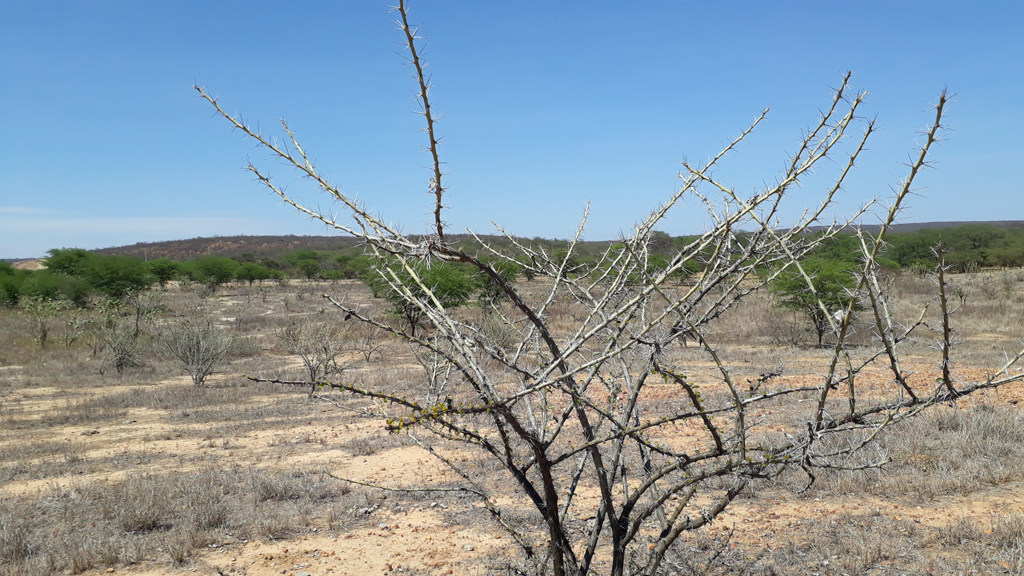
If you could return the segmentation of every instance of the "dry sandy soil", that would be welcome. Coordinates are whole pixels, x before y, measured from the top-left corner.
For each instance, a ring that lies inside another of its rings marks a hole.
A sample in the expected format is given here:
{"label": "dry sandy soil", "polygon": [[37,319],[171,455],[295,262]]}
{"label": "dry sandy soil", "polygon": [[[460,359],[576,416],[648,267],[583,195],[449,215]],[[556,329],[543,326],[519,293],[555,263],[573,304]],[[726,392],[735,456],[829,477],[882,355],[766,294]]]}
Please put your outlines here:
{"label": "dry sandy soil", "polygon": [[41,270],[46,268],[45,260],[39,259],[34,259],[30,260],[24,260],[16,262],[12,265],[13,268],[21,270]]}
{"label": "dry sandy soil", "polygon": [[[376,407],[369,401],[328,394],[312,401],[304,390],[247,382],[240,373],[299,376],[301,364],[275,344],[273,331],[291,316],[307,314],[323,304],[313,295],[325,286],[299,286],[276,289],[234,288],[212,297],[220,323],[256,344],[238,354],[200,390],[171,362],[155,353],[140,366],[118,376],[85,341],[37,351],[20,316],[6,312],[0,360],[0,511],[8,513],[3,529],[9,541],[19,528],[29,535],[28,550],[81,546],[75,535],[95,531],[114,552],[59,566],[25,563],[25,573],[212,574],[311,576],[354,574],[506,574],[521,560],[511,540],[473,500],[443,494],[395,494],[344,483],[325,474],[389,486],[449,486],[459,480],[407,438],[386,434]],[[744,493],[720,519],[683,543],[688,555],[679,572],[726,574],[744,569],[760,574],[1024,573],[1024,448],[1013,448],[1024,437],[1023,386],[1016,384],[969,398],[956,407],[941,407],[881,439],[879,453],[894,461],[881,471],[823,474],[809,491],[799,492],[808,479],[799,472]],[[966,320],[964,359],[955,366],[962,381],[984,379],[1001,350],[1016,347],[1021,325],[1020,287],[978,305],[979,320]],[[116,502],[138,507],[137,494],[114,489],[131,482],[156,488],[150,493],[183,494],[207,480],[226,506],[222,520],[197,534],[176,533],[193,501],[178,499],[165,513],[170,520],[114,538],[110,529],[127,516]],[[806,348],[782,348],[738,334],[729,359],[739,374],[752,374],[785,363],[784,382],[817,381],[820,352]],[[419,369],[401,343],[385,342],[368,362],[357,352],[347,352],[348,376],[373,381],[414,377]],[[48,513],[61,502],[65,508],[96,514],[42,527],[18,513]],[[923,345],[906,366],[924,381],[933,380],[937,366]],[[681,351],[694,378],[713,377],[713,365],[695,348]],[[359,285],[332,285],[325,288],[374,304]],[[885,373],[865,373],[881,387],[890,385]],[[667,385],[653,398],[669,401],[677,391]],[[1005,430],[1006,438],[993,440],[983,434],[994,427]],[[792,424],[780,411],[777,431],[784,434]],[[994,319],[986,306],[1005,306],[1007,311]],[[506,501],[510,508],[528,514],[522,503]],[[473,458],[448,446],[448,456]],[[676,431],[681,439],[692,433],[684,427]]]}

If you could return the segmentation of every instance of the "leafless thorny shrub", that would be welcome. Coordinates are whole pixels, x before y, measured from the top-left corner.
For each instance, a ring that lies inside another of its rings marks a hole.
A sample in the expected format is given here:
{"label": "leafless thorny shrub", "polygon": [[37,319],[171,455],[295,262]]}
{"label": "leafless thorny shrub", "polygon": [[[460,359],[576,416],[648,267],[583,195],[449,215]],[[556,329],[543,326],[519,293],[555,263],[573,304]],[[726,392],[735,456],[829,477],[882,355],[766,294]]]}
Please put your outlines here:
{"label": "leafless thorny shrub", "polygon": [[387,340],[381,337],[386,336],[381,328],[364,323],[360,323],[352,327],[351,332],[351,342],[354,348],[363,358],[368,363],[372,361],[375,356],[379,360],[384,360],[384,355],[383,351]]}
{"label": "leafless thorny shrub", "polygon": [[337,313],[321,309],[313,314],[291,318],[287,324],[276,331],[276,335],[288,352],[299,356],[310,382],[328,379],[341,375],[345,368],[344,361],[339,358],[347,347],[348,342],[347,327]]}
{"label": "leafless thorny shrub", "polygon": [[162,339],[162,347],[171,356],[178,360],[189,374],[195,386],[202,386],[208,376],[212,374],[231,349],[234,338],[224,330],[216,326],[211,317],[201,309],[197,308],[186,314],[170,325]]}
{"label": "leafless thorny shrub", "polygon": [[[844,228],[834,224],[813,238],[803,233],[831,207],[875,126],[872,121],[854,138],[864,93],[851,93],[847,76],[813,126],[808,129],[773,184],[746,198],[715,176],[715,168],[766,116],[763,112],[746,131],[704,165],[684,164],[679,190],[633,227],[634,232],[588,267],[572,263],[584,225],[560,258],[506,234],[511,250],[501,251],[480,242],[487,259],[525,264],[527,274],[549,279],[540,298],[528,298],[476,253],[467,252],[450,243],[443,215],[445,190],[429,90],[404,1],[396,12],[418,85],[431,159],[432,230],[424,237],[409,237],[328,181],[312,163],[286,123],[284,145],[266,137],[226,112],[201,87],[196,89],[230,123],[333,199],[348,218],[300,205],[254,163],[248,167],[260,182],[301,212],[363,242],[379,264],[380,279],[421,311],[431,329],[413,334],[385,318],[332,299],[344,314],[411,342],[428,372],[421,391],[409,398],[357,381],[291,383],[327,386],[373,399],[386,416],[389,431],[407,433],[463,480],[460,487],[409,486],[401,490],[456,490],[475,495],[519,545],[536,572],[556,574],[655,574],[673,570],[662,562],[681,535],[712,522],[747,485],[799,466],[813,483],[816,469],[842,468],[882,430],[936,404],[1021,379],[1015,355],[982,382],[958,382],[949,368],[952,331],[948,321],[956,296],[945,292],[944,267],[939,265],[942,377],[936,382],[912,378],[900,362],[900,346],[924,320],[901,325],[894,321],[875,259],[884,249],[887,230],[896,219],[938,135],[948,98],[944,92],[935,106],[935,117],[876,234],[862,233],[858,296],[866,309],[860,313],[874,330],[876,351],[850,349],[851,309],[830,319],[836,342],[820,370],[818,385],[788,386],[769,381],[747,389],[724,363],[711,324],[731,308],[761,289],[783,269],[797,269],[814,293],[813,279],[800,266],[800,257]],[[499,318],[518,332],[514,345],[496,341],[492,331],[447,309],[418,271],[436,261],[465,263],[494,280],[506,296]],[[507,521],[494,486],[430,438],[455,441],[496,461],[539,518],[545,544],[537,548],[537,527]],[[705,206],[710,228],[678,252],[665,269],[649,267],[648,243],[656,227],[686,196]],[[824,171],[827,157],[839,170],[817,209],[801,214],[790,228],[779,227],[788,193],[815,169]],[[695,332],[704,356],[718,367],[717,383],[697,385],[666,350],[679,344],[671,326]],[[760,410],[781,403],[803,414],[799,430],[783,436],[766,434]],[[863,384],[862,371],[884,365],[894,381],[880,398]],[[703,267],[688,286],[668,281],[692,261]],[[670,401],[650,397],[662,382],[678,391]],[[689,439],[678,437],[677,427],[694,423],[700,435]],[[598,504],[591,506],[583,494],[599,494]]]}
{"label": "leafless thorny shrub", "polygon": [[113,365],[118,373],[123,373],[125,369],[137,367],[141,364],[142,346],[140,339],[143,333],[143,327],[148,324],[159,311],[161,306],[160,296],[149,292],[136,292],[116,300],[112,299],[99,302],[96,307],[100,317],[97,323],[97,335],[100,345],[97,349],[103,352],[105,359],[101,372],[105,370],[106,366]]}

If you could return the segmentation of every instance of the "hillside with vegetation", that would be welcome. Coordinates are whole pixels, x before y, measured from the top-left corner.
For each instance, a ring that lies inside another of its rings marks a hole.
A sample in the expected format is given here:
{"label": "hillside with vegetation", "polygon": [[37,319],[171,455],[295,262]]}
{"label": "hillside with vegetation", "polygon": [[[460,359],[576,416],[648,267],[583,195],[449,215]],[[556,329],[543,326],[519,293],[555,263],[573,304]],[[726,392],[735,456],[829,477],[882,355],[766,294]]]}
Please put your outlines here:
{"label": "hillside with vegetation", "polygon": [[[50,250],[45,269],[32,270],[18,264],[0,263],[0,303],[16,306],[21,296],[51,298],[83,305],[90,294],[116,296],[173,280],[200,283],[212,290],[229,282],[259,283],[297,278],[321,280],[364,279],[370,271],[371,260],[365,256],[363,247],[350,238],[326,236],[232,236],[145,243],[90,251],[65,248]],[[935,266],[934,247],[942,245],[945,262],[956,272],[1024,266],[1024,220],[987,223],[932,223],[925,225],[908,224],[890,233],[886,250],[877,261],[891,271],[925,272]],[[616,248],[613,241],[578,242],[570,255],[567,240],[481,236],[490,248],[499,252],[511,250],[513,241],[550,255],[552,260],[565,260],[567,273],[589,269],[606,250]],[[837,263],[840,269],[853,269],[860,242],[855,232],[849,231],[827,239],[805,257],[815,266],[822,261]],[[662,268],[695,237],[652,233],[649,265],[654,269]],[[459,249],[485,257],[489,254],[473,236],[459,235],[450,237]]]}
{"label": "hillside with vegetation", "polygon": [[[239,374],[353,383],[415,399],[434,410],[470,405],[474,398],[445,390],[423,402],[423,379],[438,359],[415,352],[406,339],[349,318],[319,295],[326,293],[370,318],[409,328],[409,338],[437,333],[380,282],[307,280],[288,281],[238,281],[246,259],[212,255],[180,262],[63,249],[51,251],[51,269],[21,276],[25,290],[16,306],[0,306],[0,491],[0,576],[84,574],[242,574],[272,576],[292,566],[294,574],[365,574],[462,575],[528,573],[514,543],[470,494],[385,492],[369,487],[381,483],[404,488],[428,482],[457,487],[463,479],[428,457],[409,434],[387,434],[370,401],[325,388],[252,382]],[[818,469],[813,483],[798,465],[772,481],[743,489],[726,515],[682,541],[676,563],[687,568],[671,574],[1020,574],[1024,536],[1024,421],[1019,408],[1024,392],[1020,383],[931,411],[873,436],[872,451],[844,468]],[[831,350],[820,346],[802,290],[781,282],[775,291],[758,291],[706,327],[700,337],[720,343],[719,359],[746,394],[815,386]],[[948,290],[970,295],[954,317],[958,337],[952,351],[953,376],[961,383],[983,380],[1020,337],[1024,272],[1010,270],[960,273]],[[480,324],[482,336],[509,349],[511,304],[478,277],[446,263],[422,273],[457,320]],[[649,378],[648,414],[655,423],[686,401],[686,385],[707,402],[728,406],[730,396],[704,346],[684,341],[664,345],[662,359],[686,368],[684,384]],[[537,542],[540,523],[511,483],[473,451],[450,442],[430,446],[478,473],[478,484],[506,506],[502,519]],[[942,326],[932,278],[893,273],[891,312],[900,324],[911,325],[925,307],[928,326]],[[824,303],[842,302],[849,269],[840,261],[847,237],[805,259]],[[930,347],[942,334],[932,331],[900,343],[911,389],[925,392],[942,378]],[[779,444],[805,429],[795,410],[817,397],[809,390],[788,405],[776,401],[751,424],[764,442]],[[702,425],[683,421],[652,430],[653,443],[688,450],[708,442]],[[528,302],[545,301],[556,279],[504,268]],[[860,372],[858,403],[869,405],[893,387],[886,371]],[[569,297],[549,307],[551,321],[564,337],[583,307]],[[853,322],[852,358],[870,355],[873,323],[865,313]],[[290,265],[295,256],[326,255],[316,261],[336,266],[340,252],[296,250],[266,256]],[[139,293],[167,267],[176,281]],[[598,489],[582,481],[577,501],[593,502]],[[203,279],[232,271],[236,278],[212,288]],[[582,253],[569,275],[592,273]],[[677,240],[658,236],[653,247],[667,251]],[[570,517],[574,530],[584,530],[588,517]],[[837,415],[848,405],[842,397],[828,406]],[[643,471],[643,462],[628,461],[628,471]],[[876,454],[888,462],[883,470],[873,468]],[[576,468],[555,478],[568,485]],[[671,327],[663,326],[653,337],[667,339]],[[686,291],[691,287],[672,281],[667,289]],[[823,340],[830,346],[838,336],[825,330]]]}

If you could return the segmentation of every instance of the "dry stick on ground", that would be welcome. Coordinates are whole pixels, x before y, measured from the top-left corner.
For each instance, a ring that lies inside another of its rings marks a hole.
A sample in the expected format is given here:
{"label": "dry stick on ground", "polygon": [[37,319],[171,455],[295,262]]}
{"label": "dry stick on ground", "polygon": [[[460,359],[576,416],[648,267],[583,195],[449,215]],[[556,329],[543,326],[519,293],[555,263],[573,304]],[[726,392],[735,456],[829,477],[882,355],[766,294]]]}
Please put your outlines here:
{"label": "dry stick on ground", "polygon": [[[932,126],[876,237],[864,238],[860,289],[869,295],[880,337],[880,350],[855,365],[846,349],[852,310],[832,321],[838,339],[819,386],[769,386],[747,393],[740,391],[707,326],[785,269],[844,227],[832,224],[821,236],[803,234],[832,205],[872,130],[871,122],[851,146],[844,146],[865,95],[851,95],[847,75],[774,184],[750,197],[742,197],[711,173],[766,115],[762,113],[744,133],[704,165],[686,165],[679,190],[635,226],[631,235],[586,266],[573,263],[587,215],[561,258],[507,235],[508,251],[484,245],[487,261],[448,242],[441,219],[444,191],[428,89],[404,1],[397,8],[416,76],[433,162],[429,191],[433,201],[433,229],[428,236],[407,237],[325,179],[310,162],[292,132],[285,126],[293,150],[277,145],[226,112],[203,89],[196,88],[224,118],[347,209],[349,221],[300,205],[254,163],[248,166],[258,180],[298,210],[364,242],[383,283],[422,312],[431,330],[417,333],[332,300],[348,316],[406,340],[426,357],[423,385],[410,397],[368,388],[356,380],[291,383],[327,387],[375,399],[388,414],[386,429],[395,432],[421,432],[419,442],[465,481],[465,492],[481,498],[496,517],[502,519],[500,502],[513,490],[535,511],[537,527],[499,523],[517,539],[536,571],[558,575],[663,573],[665,555],[683,534],[712,522],[749,483],[777,476],[790,467],[804,468],[813,482],[815,468],[843,468],[842,459],[863,448],[883,429],[936,403],[1022,379],[1014,357],[990,379],[957,387],[952,375],[946,388],[934,388],[902,374],[898,346],[921,321],[896,335],[878,286],[876,259],[940,128],[947,95],[940,96]],[[436,261],[464,263],[491,278],[504,294],[502,321],[519,334],[515,345],[495,341],[483,327],[448,310],[420,272]],[[652,267],[648,247],[654,230],[689,195],[707,208],[710,228],[687,245],[661,270]],[[817,210],[792,217],[783,211],[788,192],[838,156],[840,169]],[[690,330],[719,371],[717,382],[693,382],[669,351],[682,329]],[[494,460],[512,482],[500,483],[456,459],[445,457],[431,439],[449,441]],[[791,411],[810,406],[800,429],[784,436],[767,434],[764,424],[750,415],[779,403]],[[489,264],[493,259],[519,262],[547,282],[539,296],[527,295]],[[872,396],[859,372],[875,363],[887,363],[899,383],[883,397]],[[702,266],[690,287],[669,282],[693,262]],[[658,380],[679,389],[669,403],[653,395]],[[699,431],[694,438],[680,439],[674,426],[693,422]],[[540,557],[528,542],[540,536],[548,542]],[[814,393],[817,401],[798,405],[798,395]],[[775,225],[780,218],[796,223],[786,230]],[[578,310],[568,320],[561,308]],[[598,495],[596,505],[583,494]],[[813,278],[802,272],[812,291]]]}

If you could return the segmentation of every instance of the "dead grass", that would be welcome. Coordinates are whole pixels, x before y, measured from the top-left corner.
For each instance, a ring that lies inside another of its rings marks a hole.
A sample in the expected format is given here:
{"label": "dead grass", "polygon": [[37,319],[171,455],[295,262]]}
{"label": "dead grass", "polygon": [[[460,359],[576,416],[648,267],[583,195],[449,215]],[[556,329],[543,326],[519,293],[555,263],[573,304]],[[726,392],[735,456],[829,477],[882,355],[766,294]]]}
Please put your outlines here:
{"label": "dead grass", "polygon": [[335,510],[330,523],[335,530],[366,520],[358,511],[373,499],[341,485],[322,474],[298,471],[205,468],[192,473],[132,474],[117,483],[85,482],[53,483],[33,497],[8,500],[0,513],[0,575],[70,571],[76,574],[95,567],[162,562],[184,564],[206,545],[245,541],[250,538],[281,538],[297,532],[308,532],[312,524],[325,521],[326,510]]}
{"label": "dead grass", "polygon": [[[507,538],[455,558],[439,542],[455,533],[491,533],[495,524],[474,499],[433,494],[386,495],[332,480],[321,469],[345,469],[355,476],[403,485],[450,484],[428,455],[413,456],[409,437],[382,433],[373,401],[333,393],[309,400],[307,391],[249,383],[237,373],[284,374],[296,367],[271,334],[295,316],[315,313],[325,303],[318,295],[326,288],[371,311],[377,305],[359,284],[229,287],[206,300],[219,327],[237,336],[227,367],[200,389],[151,346],[143,348],[142,365],[120,375],[100,372],[101,358],[84,338],[72,347],[42,350],[25,335],[16,312],[0,311],[0,576],[75,573],[112,567],[119,571],[211,569],[221,559],[254,552],[256,544],[293,548],[236,573],[269,574],[329,557],[295,550],[304,539],[323,534],[332,545],[359,554],[377,538],[397,538],[397,527],[412,531],[412,517],[429,519],[414,562],[409,551],[387,563],[407,574],[506,574],[524,567]],[[939,407],[882,435],[859,462],[893,460],[882,470],[822,473],[808,492],[794,494],[808,483],[800,471],[742,493],[735,516],[686,537],[665,570],[673,574],[829,574],[1024,573],[1024,499],[1004,491],[1024,477],[1024,420],[1012,394],[954,408]],[[770,299],[758,294],[709,327],[708,337],[724,343],[722,355],[739,383],[783,370],[780,378],[815,378],[827,351],[805,348],[811,341],[797,316],[772,308]],[[992,278],[957,277],[971,293],[956,319],[964,343],[953,351],[956,367],[989,366],[1024,331],[1024,310],[1018,278],[991,273]],[[355,330],[345,353],[349,376],[368,389],[413,393],[422,371],[406,346],[396,340]],[[898,317],[912,322],[933,293],[931,281],[907,275],[896,280],[892,307]],[[697,381],[714,380],[716,369],[698,348],[677,346],[667,352]],[[485,488],[514,502],[495,461],[437,446],[493,479]],[[504,519],[530,533],[540,521],[529,505],[509,506]],[[168,291],[165,301],[170,315],[202,300],[199,293]],[[559,302],[550,311],[555,326],[567,327],[581,312],[570,302]],[[794,423],[782,410],[763,419],[767,434],[781,434]],[[904,347],[911,356],[929,351],[930,334],[926,333]],[[870,325],[857,324],[857,342],[870,343]],[[479,309],[462,312],[479,319]],[[498,334],[502,325],[484,326]]]}
{"label": "dead grass", "polygon": [[873,449],[862,454],[862,460],[849,463],[855,465],[888,459],[893,461],[881,470],[853,472],[824,472],[816,483],[819,497],[833,497],[851,493],[864,493],[893,496],[910,504],[928,502],[943,496],[969,494],[980,489],[1024,478],[1024,415],[1013,405],[981,404],[973,408],[955,407],[937,407],[919,417],[886,431]]}

